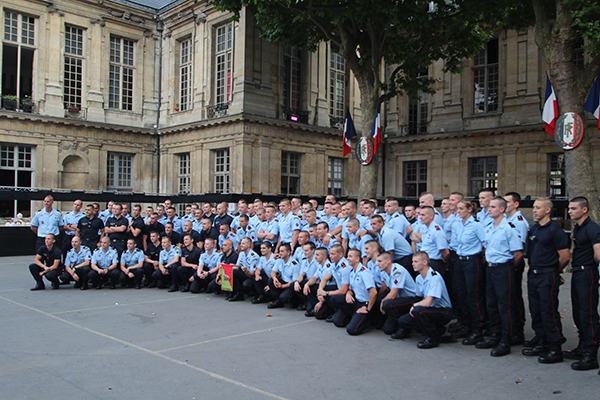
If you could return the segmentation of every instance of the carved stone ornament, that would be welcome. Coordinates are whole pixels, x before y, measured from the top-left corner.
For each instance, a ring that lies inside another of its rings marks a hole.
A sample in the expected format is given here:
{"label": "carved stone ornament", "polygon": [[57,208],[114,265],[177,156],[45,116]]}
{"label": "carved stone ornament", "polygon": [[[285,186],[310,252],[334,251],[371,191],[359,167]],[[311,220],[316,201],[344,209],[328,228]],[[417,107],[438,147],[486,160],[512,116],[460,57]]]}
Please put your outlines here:
{"label": "carved stone ornament", "polygon": [[175,17],[170,21],[170,25],[172,25],[193,15],[193,11],[191,10],[187,10],[189,11],[179,11]]}
{"label": "carved stone ornament", "polygon": [[64,11],[58,9],[53,5],[49,5],[47,8],[47,12],[50,14],[56,13],[61,17],[65,15],[64,12]]}
{"label": "carved stone ornament", "polygon": [[195,23],[198,25],[201,23],[202,23],[206,22],[207,18],[206,14],[202,13],[196,17]]}
{"label": "carved stone ornament", "polygon": [[74,142],[61,142],[59,146],[59,152],[65,151],[69,151],[72,153],[74,153],[78,151],[87,154],[89,154],[89,144],[85,143],[81,143],[76,140],[72,141]]}
{"label": "carved stone ornament", "polygon": [[105,27],[106,23],[103,20],[95,18],[91,18],[90,21],[91,24],[96,25],[94,24],[98,24],[102,27]]}

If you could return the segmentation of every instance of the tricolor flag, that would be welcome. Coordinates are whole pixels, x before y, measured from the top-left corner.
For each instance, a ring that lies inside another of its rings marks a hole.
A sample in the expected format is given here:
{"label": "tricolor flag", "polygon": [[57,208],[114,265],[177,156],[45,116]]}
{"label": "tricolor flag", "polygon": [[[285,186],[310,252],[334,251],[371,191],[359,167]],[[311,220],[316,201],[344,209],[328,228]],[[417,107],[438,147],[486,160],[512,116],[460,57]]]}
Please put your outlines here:
{"label": "tricolor flag", "polygon": [[378,104],[376,112],[372,130],[371,134],[373,138],[373,154],[376,154],[378,149],[381,144],[381,132],[380,109],[380,105]]}
{"label": "tricolor flag", "polygon": [[554,90],[549,79],[549,77],[547,74],[547,79],[545,99],[543,108],[542,119],[545,123],[545,129],[549,134],[554,135],[555,124],[557,119],[559,118],[557,101]]}
{"label": "tricolor flag", "polygon": [[591,90],[586,102],[583,109],[593,114],[599,121],[598,130],[600,130],[600,74],[599,74]]}
{"label": "tricolor flag", "polygon": [[344,157],[351,152],[351,138],[356,136],[356,131],[348,107],[347,110],[344,128],[343,141],[343,157]]}
{"label": "tricolor flag", "polygon": [[221,264],[221,289],[224,291],[233,291],[233,266],[234,265],[222,263],[224,264]]}

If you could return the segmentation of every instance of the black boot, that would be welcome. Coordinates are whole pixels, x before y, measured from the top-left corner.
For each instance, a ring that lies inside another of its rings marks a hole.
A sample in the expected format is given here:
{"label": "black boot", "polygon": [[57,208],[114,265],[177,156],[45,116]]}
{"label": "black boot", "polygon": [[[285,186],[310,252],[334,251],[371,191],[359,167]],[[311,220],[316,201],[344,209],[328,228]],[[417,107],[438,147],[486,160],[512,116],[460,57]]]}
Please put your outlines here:
{"label": "black boot", "polygon": [[576,360],[581,360],[584,356],[586,353],[586,347],[584,343],[580,340],[577,347],[572,350],[568,351],[563,351],[563,356],[565,359]]}
{"label": "black boot", "polygon": [[481,349],[495,348],[500,342],[500,338],[498,335],[492,334],[492,335],[488,337],[483,340],[476,343],[476,348]]}
{"label": "black boot", "polygon": [[545,346],[541,344],[539,344],[532,348],[525,348],[522,350],[522,354],[529,357],[536,356],[540,356],[547,353],[549,351],[548,347]]}
{"label": "black boot", "polygon": [[483,341],[484,339],[483,335],[481,331],[474,331],[466,338],[462,341],[463,346],[464,345],[475,345],[479,342]]}
{"label": "black boot", "polygon": [[581,370],[586,371],[584,370],[599,369],[599,364],[597,359],[598,347],[592,347],[590,348],[585,348],[583,357],[578,361],[571,364],[571,368],[574,370]]}
{"label": "black boot", "polygon": [[553,344],[549,346],[548,352],[542,355],[538,359],[538,363],[548,364],[557,363],[563,361],[562,349],[560,344]]}

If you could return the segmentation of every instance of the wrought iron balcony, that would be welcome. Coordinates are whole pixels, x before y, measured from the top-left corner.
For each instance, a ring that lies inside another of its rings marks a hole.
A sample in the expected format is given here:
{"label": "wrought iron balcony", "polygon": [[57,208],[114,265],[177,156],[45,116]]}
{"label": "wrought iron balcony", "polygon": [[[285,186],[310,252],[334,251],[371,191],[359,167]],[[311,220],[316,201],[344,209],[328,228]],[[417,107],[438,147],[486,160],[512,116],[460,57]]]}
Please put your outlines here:
{"label": "wrought iron balcony", "polygon": [[283,105],[282,106],[282,111],[285,119],[287,120],[304,123],[308,123],[308,119],[310,112],[301,110]]}
{"label": "wrought iron balcony", "polygon": [[226,116],[228,113],[229,103],[223,103],[212,106],[207,106],[207,117],[210,118],[214,118]]}

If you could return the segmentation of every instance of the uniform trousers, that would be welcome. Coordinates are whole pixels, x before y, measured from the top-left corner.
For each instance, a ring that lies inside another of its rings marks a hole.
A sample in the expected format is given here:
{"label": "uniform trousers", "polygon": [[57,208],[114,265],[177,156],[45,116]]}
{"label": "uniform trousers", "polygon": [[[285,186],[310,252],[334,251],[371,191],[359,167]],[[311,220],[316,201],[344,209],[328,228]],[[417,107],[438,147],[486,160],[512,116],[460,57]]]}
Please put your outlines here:
{"label": "uniform trousers", "polygon": [[458,310],[459,316],[459,320],[463,325],[476,331],[481,331],[484,326],[486,318],[485,293],[485,265],[481,255],[476,255],[461,257],[457,256],[457,260],[453,266],[454,270],[454,279],[455,299],[452,303]]}
{"label": "uniform trousers", "polygon": [[514,272],[514,268],[512,262],[497,264],[494,266],[488,265],[486,273],[486,304],[489,317],[489,327],[493,335],[499,337],[502,342],[508,344],[513,333],[513,315],[512,311],[514,294],[513,292],[514,280],[513,276]]}
{"label": "uniform trousers", "polygon": [[152,276],[155,270],[155,268],[153,264],[152,263],[144,262],[142,268],[146,279],[146,283],[148,284],[153,281],[153,280]]}
{"label": "uniform trousers", "polygon": [[177,273],[179,280],[179,282],[187,287],[191,287],[192,283],[191,281],[190,283],[190,278],[195,275],[196,270],[192,267],[188,267],[181,265],[177,268]]}
{"label": "uniform trousers", "polygon": [[[64,269],[61,263],[58,268],[48,272],[43,275],[46,279],[54,284],[58,284],[59,283],[58,279]],[[36,264],[30,264],[29,269],[33,277],[39,285],[44,285],[42,276],[40,276],[40,272],[44,269]]]}
{"label": "uniform trousers", "polygon": [[[257,281],[254,276],[253,280],[253,284],[254,288],[257,293],[258,296],[264,296],[265,294],[264,288],[268,285],[269,278],[266,273],[262,270],[261,269],[260,278],[262,278]],[[269,295],[267,292],[267,297],[269,297]]]}
{"label": "uniform trousers", "polygon": [[522,258],[514,268],[514,292],[513,301],[514,307],[512,308],[513,312],[513,320],[514,322],[513,335],[523,337],[524,333],[523,334],[526,317],[522,286],[523,275],[525,266],[525,260]]}
{"label": "uniform trousers", "polygon": [[598,265],[593,266],[579,266],[573,267],[573,271],[571,281],[571,295],[573,310],[573,318],[578,331],[579,340],[587,347],[598,347],[600,344],[600,324],[598,311],[599,299],[599,276]]}
{"label": "uniform trousers", "polygon": [[129,271],[135,275],[133,276],[135,277],[131,278],[122,271],[120,271],[119,280],[123,287],[124,286],[128,286],[130,287],[134,285],[141,285],[144,274],[143,268],[136,268]]}
{"label": "uniform trousers", "polygon": [[447,308],[416,306],[413,310],[413,315],[406,313],[398,319],[398,323],[399,327],[409,330],[419,330],[423,335],[439,340],[445,331],[444,326],[449,323],[452,317],[452,308]]}
{"label": "uniform trousers", "polygon": [[366,306],[366,302],[360,302],[355,299],[353,303],[348,303],[346,300],[346,295],[335,295],[331,297],[331,303],[333,307],[337,309],[334,320],[334,324],[338,327],[346,327],[347,334],[354,335],[358,335],[364,332],[370,325],[370,314],[373,313],[374,307],[367,313],[357,313],[356,311],[362,307]]}
{"label": "uniform trousers", "polygon": [[113,247],[118,253],[119,260],[122,254],[125,249],[126,245],[126,241],[123,239],[111,239],[111,247]]}
{"label": "uniform trousers", "polygon": [[99,237],[96,237],[91,239],[87,238],[81,238],[81,244],[87,246],[90,250],[92,253],[97,249],[97,245],[99,241]]}
{"label": "uniform trousers", "polygon": [[[325,319],[332,315],[335,311],[331,304],[331,296],[325,296],[325,300],[321,307],[318,311],[315,311],[315,319]],[[326,291],[333,291],[338,289],[337,285],[326,285],[324,289]],[[314,295],[315,300],[316,298],[315,305],[318,301],[317,294],[318,285],[314,285],[315,287],[314,293],[311,286],[311,296]]]}
{"label": "uniform trousers", "polygon": [[409,312],[413,304],[421,300],[419,297],[399,297],[401,298],[389,299],[383,302],[382,308],[387,317],[383,327],[383,332],[388,335],[397,331],[398,327],[398,319]]}
{"label": "uniform trousers", "polygon": [[[288,288],[279,288],[275,287],[274,281],[271,277],[268,282],[269,287],[269,291],[273,299],[276,301],[278,300],[284,303],[290,303],[294,298],[294,292],[293,281]],[[289,283],[280,278],[278,278],[279,282],[283,285]]]}
{"label": "uniform trousers", "polygon": [[66,232],[63,236],[61,247],[61,250],[63,254],[63,260],[65,260],[67,255],[68,251],[72,249],[72,245],[71,242],[74,236],[75,235],[67,235]]}
{"label": "uniform trousers", "polygon": [[[74,269],[75,273],[79,277],[79,281],[77,286],[83,285],[83,281],[85,280],[85,284],[87,284],[88,278],[88,274],[92,267],[88,266],[81,267]],[[64,269],[60,276],[60,280],[65,283],[69,283],[74,280],[71,274],[65,269]]]}
{"label": "uniform trousers", "polygon": [[204,278],[199,277],[197,272],[193,274],[194,280],[192,283],[190,287],[190,292],[193,293],[199,293],[202,289],[204,290],[208,290],[209,284],[215,280],[217,275],[217,273],[209,274]]}
{"label": "uniform trousers", "polygon": [[528,274],[527,283],[529,306],[532,322],[532,327],[537,338],[550,345],[560,345],[566,341],[562,333],[561,317],[558,308],[558,300],[560,280],[560,275],[557,268],[550,268],[538,269],[530,266]]}
{"label": "uniform trousers", "polygon": [[166,268],[169,274],[164,275],[160,269],[155,270],[152,275],[153,280],[157,280],[157,288],[165,288],[170,284],[171,286],[178,287],[178,283],[179,279],[177,272],[177,270],[180,265],[179,263],[175,263],[170,266]]}
{"label": "uniform trousers", "polygon": [[237,269],[233,269],[233,293],[235,294],[240,293],[244,294],[244,284],[249,278],[243,270],[235,268]]}
{"label": "uniform trousers", "polygon": [[110,270],[105,274],[100,274],[95,270],[91,269],[89,272],[88,277],[94,287],[99,287],[106,282],[110,282],[111,285],[115,285],[119,278],[120,271],[117,268]]}

